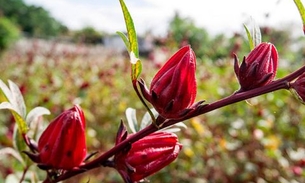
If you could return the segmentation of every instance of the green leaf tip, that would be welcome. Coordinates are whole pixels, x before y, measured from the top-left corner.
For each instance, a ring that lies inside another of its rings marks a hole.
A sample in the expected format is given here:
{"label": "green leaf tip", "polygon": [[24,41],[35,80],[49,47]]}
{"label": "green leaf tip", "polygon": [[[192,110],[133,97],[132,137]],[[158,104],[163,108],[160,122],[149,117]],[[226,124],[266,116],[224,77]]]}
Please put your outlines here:
{"label": "green leaf tip", "polygon": [[294,0],[294,2],[296,5],[300,14],[302,20],[303,26],[303,32],[305,35],[305,10],[304,6],[301,1],[302,0]]}
{"label": "green leaf tip", "polygon": [[259,26],[253,21],[255,20],[252,20],[253,25],[252,32],[253,33],[251,33],[246,25],[244,25],[244,27],[246,31],[249,43],[250,50],[252,50],[258,45],[261,43],[261,34]]}
{"label": "green leaf tip", "polygon": [[124,17],[126,27],[127,31],[127,36],[128,36],[130,52],[134,52],[135,56],[138,57],[139,57],[138,44],[137,40],[137,36],[134,25],[133,20],[128,10],[126,5],[123,0],[119,0],[120,2]]}
{"label": "green leaf tip", "polygon": [[132,17],[131,16],[126,5],[123,0],[119,0],[122,10],[124,18],[127,31],[127,38],[124,33],[118,32],[117,32],[121,38],[122,38],[129,53],[131,66],[132,67],[131,72],[131,77],[133,81],[137,79],[141,73],[142,69],[141,61],[140,61],[139,57],[139,53],[137,35],[135,29],[135,28]]}

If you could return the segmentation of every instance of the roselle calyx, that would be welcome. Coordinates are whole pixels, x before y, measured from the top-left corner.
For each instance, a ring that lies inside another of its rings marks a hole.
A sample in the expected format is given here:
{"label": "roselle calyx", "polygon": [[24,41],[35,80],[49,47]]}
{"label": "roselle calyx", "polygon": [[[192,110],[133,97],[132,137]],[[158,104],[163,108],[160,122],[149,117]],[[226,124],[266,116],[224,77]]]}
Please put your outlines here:
{"label": "roselle calyx", "polygon": [[304,73],[298,77],[294,82],[290,83],[290,88],[292,92],[296,97],[296,98],[300,100],[302,104],[305,104],[305,73]]}
{"label": "roselle calyx", "polygon": [[160,115],[164,118],[170,119],[174,119],[179,118],[185,114],[192,106],[196,97],[197,90],[197,86],[195,74],[196,70],[196,58],[195,54],[189,45],[187,45],[178,50],[165,64],[156,74],[153,78],[149,89],[147,89],[143,80],[139,81],[140,88],[145,99],[151,103]]}
{"label": "roselle calyx", "polygon": [[235,59],[234,66],[234,70],[241,87],[239,91],[245,91],[260,87],[268,84],[274,80],[276,74],[278,63],[278,54],[275,46],[271,43],[263,42],[258,45],[251,51],[247,57],[244,57],[242,62],[240,66],[238,64],[238,59],[236,55],[234,55]]}
{"label": "roselle calyx", "polygon": [[182,148],[182,145],[178,142],[178,138],[174,133],[164,132],[156,132],[149,135],[133,143],[128,151],[120,153],[115,156],[115,167],[121,175],[126,182],[137,182],[157,172],[175,160]]}
{"label": "roselle calyx", "polygon": [[55,118],[43,132],[39,139],[38,144],[38,154],[32,155],[29,153],[25,153],[41,167],[49,169],[62,169],[67,170],[72,169],[79,166],[84,161],[87,152],[86,148],[85,129],[86,124],[83,112],[79,105],[76,105],[70,109],[65,111]]}

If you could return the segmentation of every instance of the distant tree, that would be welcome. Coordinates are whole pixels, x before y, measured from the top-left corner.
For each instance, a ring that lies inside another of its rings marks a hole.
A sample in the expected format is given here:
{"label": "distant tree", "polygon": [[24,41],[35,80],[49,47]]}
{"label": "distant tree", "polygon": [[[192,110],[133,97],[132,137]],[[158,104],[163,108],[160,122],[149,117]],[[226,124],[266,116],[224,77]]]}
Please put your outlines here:
{"label": "distant tree", "polygon": [[20,26],[21,30],[30,36],[40,36],[45,37],[52,36],[56,36],[66,31],[67,31],[67,27],[53,18],[49,13],[49,12],[44,9],[40,7],[31,5],[27,5],[21,0],[0,0],[0,11],[2,15],[9,18],[13,21]]}
{"label": "distant tree", "polygon": [[204,46],[208,41],[209,43],[210,39],[207,31],[203,28],[201,28],[197,27],[192,19],[188,18],[181,17],[179,13],[177,11],[171,21],[170,20],[168,33],[169,39],[174,41],[174,44],[179,47],[184,44],[190,44],[196,53],[198,55],[202,55],[205,51],[206,47]]}
{"label": "distant tree", "polygon": [[86,27],[80,30],[75,32],[74,36],[74,40],[77,42],[85,43],[90,44],[94,44],[101,43],[102,41],[102,33],[97,31],[92,27]]}
{"label": "distant tree", "polygon": [[11,45],[19,36],[19,32],[20,34],[18,27],[12,22],[8,19],[0,16],[0,53]]}
{"label": "distant tree", "polygon": [[227,39],[224,34],[215,35],[211,36],[205,28],[200,27],[196,26],[193,20],[189,18],[185,17],[181,17],[177,11],[169,24],[168,31],[168,37],[167,44],[171,44],[171,45],[176,47],[180,47],[185,44],[190,44],[198,57],[199,57],[203,60],[207,59],[212,60],[216,60],[224,58],[233,54],[231,53],[237,51],[244,45],[240,45],[240,36],[236,35],[231,39]]}

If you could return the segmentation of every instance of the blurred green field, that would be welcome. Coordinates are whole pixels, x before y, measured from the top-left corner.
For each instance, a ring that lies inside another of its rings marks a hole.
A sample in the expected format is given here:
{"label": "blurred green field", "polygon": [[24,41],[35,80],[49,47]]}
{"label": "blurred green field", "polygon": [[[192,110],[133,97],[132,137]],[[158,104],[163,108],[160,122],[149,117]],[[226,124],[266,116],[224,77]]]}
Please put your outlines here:
{"label": "blurred green field", "polygon": [[[184,123],[189,127],[177,133],[184,147],[177,160],[156,174],[149,177],[150,182],[177,183],[202,183],[209,182],[214,183],[263,182],[305,182],[305,107],[299,102],[287,91],[277,91],[226,107],[192,119]],[[126,122],[125,111],[128,107],[136,108],[140,120],[145,111],[132,88],[130,78],[129,58],[123,53],[100,46],[52,42],[35,39],[23,39],[1,55],[0,79],[6,82],[10,79],[20,87],[28,110],[38,106],[45,107],[51,111],[51,115],[45,116],[42,121],[44,126],[62,111],[71,107],[76,103],[80,104],[84,111],[87,122],[87,136],[88,152],[98,151],[103,152],[111,148],[115,141],[115,136],[121,119]],[[240,59],[248,53],[245,48],[246,42],[233,37],[229,43],[213,44],[208,51],[208,56],[201,56],[197,58],[198,101],[204,99],[209,103],[230,95],[239,88],[238,84],[233,71],[233,60],[230,56],[230,50],[219,50],[226,45],[241,42],[243,49],[239,49],[237,53]],[[176,51],[176,46],[158,46],[153,50],[154,60],[146,57],[142,57],[143,67],[142,78],[148,83],[163,62]],[[304,56],[302,50],[298,52],[286,49],[289,45],[285,44],[277,45],[280,56],[280,66],[276,77],[280,78],[293,71],[304,64]],[[123,182],[116,171],[109,168],[101,167],[65,181],[69,183],[76,182]],[[0,115],[0,148],[12,147],[12,133],[14,122],[8,111],[1,110]],[[0,157],[0,182],[3,182],[8,174],[22,171],[21,165],[12,157]],[[30,170],[43,180],[45,173],[33,165]],[[298,43],[304,44],[304,39],[300,39]],[[30,172],[28,176],[34,176]]]}

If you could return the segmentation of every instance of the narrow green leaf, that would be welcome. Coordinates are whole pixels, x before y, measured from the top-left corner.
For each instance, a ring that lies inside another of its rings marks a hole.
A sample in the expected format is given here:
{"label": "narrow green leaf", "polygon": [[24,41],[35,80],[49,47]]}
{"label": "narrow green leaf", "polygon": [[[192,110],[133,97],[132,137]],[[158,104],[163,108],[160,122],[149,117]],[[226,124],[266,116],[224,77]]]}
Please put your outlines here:
{"label": "narrow green leaf", "polygon": [[252,37],[250,32],[246,25],[244,25],[244,27],[246,31],[249,43],[250,50],[253,50],[254,49],[254,45]]}
{"label": "narrow green leaf", "polygon": [[126,47],[126,48],[130,54],[131,49],[130,51],[130,46],[129,41],[125,34],[121,32],[117,31],[116,33],[120,36],[124,43]]}
{"label": "narrow green leaf", "polygon": [[127,31],[128,38],[130,46],[130,52],[134,52],[135,55],[138,59],[139,55],[138,46],[137,37],[134,25],[133,20],[128,10],[126,5],[123,0],[119,0],[120,2],[124,17]]}
{"label": "narrow green leaf", "polygon": [[301,16],[302,21],[303,25],[303,31],[305,35],[305,10],[304,6],[301,1],[302,0],[294,0],[295,3]]}
{"label": "narrow green leaf", "polygon": [[132,71],[131,76],[132,80],[135,81],[139,76],[141,74],[142,68],[141,62],[139,58],[139,54],[137,36],[136,31],[134,25],[133,20],[123,0],[120,0],[121,7],[123,12],[125,23],[126,26],[128,39],[126,38],[124,34],[119,34],[122,38],[129,52],[130,56],[131,68],[132,66],[131,73]]}
{"label": "narrow green leaf", "polygon": [[254,21],[253,19],[252,21],[253,25],[252,32],[251,34],[247,26],[245,24],[244,27],[246,31],[249,43],[250,50],[252,50],[258,45],[261,43],[261,35],[260,28]]}

